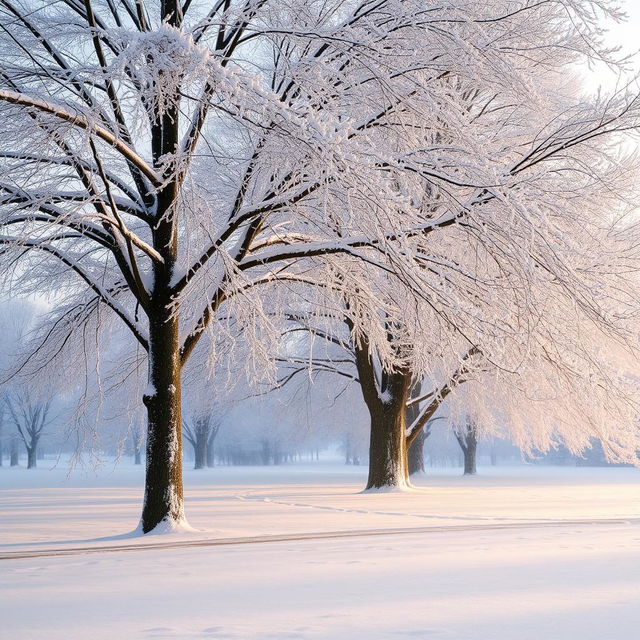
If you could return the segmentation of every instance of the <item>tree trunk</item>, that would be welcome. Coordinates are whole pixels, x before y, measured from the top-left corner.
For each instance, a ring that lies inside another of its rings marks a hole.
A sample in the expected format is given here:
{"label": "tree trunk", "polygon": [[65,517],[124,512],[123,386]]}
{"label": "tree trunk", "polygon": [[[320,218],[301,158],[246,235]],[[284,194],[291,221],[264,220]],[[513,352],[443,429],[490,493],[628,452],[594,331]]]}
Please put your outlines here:
{"label": "tree trunk", "polygon": [[[182,360],[178,312],[174,312],[173,278],[178,254],[178,198],[180,186],[179,178],[165,161],[168,155],[176,153],[180,142],[180,97],[177,92],[166,96],[168,107],[151,123],[151,151],[155,170],[161,173],[166,182],[156,191],[155,223],[152,230],[153,245],[163,260],[154,262],[152,291],[147,304],[149,327],[148,356],[149,365],[148,388],[143,400],[147,410],[147,429],[145,494],[141,520],[142,532],[147,533],[162,523],[170,529],[185,521],[183,499],[182,460],[181,376]],[[179,29],[182,21],[181,4],[176,0],[161,0],[161,17],[169,26]]]}
{"label": "tree trunk", "polygon": [[214,444],[218,429],[215,426],[211,428],[207,443],[206,452],[206,467],[211,468],[215,466],[215,459],[214,452],[215,454]]}
{"label": "tree trunk", "polygon": [[477,473],[476,462],[477,442],[475,436],[468,441],[466,450],[464,453],[464,475],[474,475]]}
{"label": "tree trunk", "polygon": [[[410,476],[420,473],[424,473],[424,458],[423,447],[428,433],[426,424],[420,431],[408,448],[408,472]],[[408,427],[412,425],[415,420],[419,417],[420,413],[419,403],[415,403],[408,406],[406,410],[406,422]],[[419,384],[416,395],[419,396]]]}
{"label": "tree trunk", "polygon": [[383,390],[386,402],[380,400],[367,402],[371,419],[369,458],[369,472],[366,490],[385,488],[404,488],[409,486],[407,462],[406,435],[406,405],[410,376],[402,372],[383,374],[384,379]]}
{"label": "tree trunk", "polygon": [[424,464],[424,444],[429,434],[428,427],[426,426],[420,430],[420,432],[413,441],[408,450],[408,463],[409,477],[420,473],[424,473],[425,469]]}
{"label": "tree trunk", "polygon": [[210,438],[209,442],[207,443],[206,454],[206,465],[208,468],[212,468],[215,466],[214,445],[214,439]]}
{"label": "tree trunk", "polygon": [[391,406],[382,410],[376,411],[371,414],[371,421],[369,471],[366,490],[388,487],[402,488],[407,486],[407,464],[404,411],[394,411]]}
{"label": "tree trunk", "polygon": [[207,460],[207,447],[208,435],[201,425],[197,425],[195,432],[195,440],[193,441],[195,462],[194,465],[194,469],[201,469],[205,468]]}
{"label": "tree trunk", "polygon": [[19,462],[19,451],[16,440],[12,440],[11,444],[10,455],[10,466],[13,467],[18,466]]}
{"label": "tree trunk", "polygon": [[37,445],[33,445],[27,448],[27,468],[30,469],[36,468],[37,464]]}
{"label": "tree trunk", "polygon": [[132,435],[132,441],[134,457],[134,465],[141,465],[142,459],[142,450],[144,438],[140,425],[135,425]]}
{"label": "tree trunk", "polygon": [[155,314],[150,315],[149,389],[143,400],[147,408],[148,427],[146,457],[145,493],[141,524],[143,533],[151,531],[162,522],[170,527],[184,520],[182,468],[181,389],[179,338],[179,327],[177,319],[169,316],[167,300],[159,303],[154,299]]}
{"label": "tree trunk", "polygon": [[461,433],[457,433],[455,434],[463,454],[464,475],[475,475],[477,472],[476,464],[477,444],[477,428],[473,422],[468,422]]}
{"label": "tree trunk", "polygon": [[[369,472],[365,491],[384,488],[404,488],[409,486],[406,437],[406,406],[412,376],[405,370],[390,372],[384,370],[376,371],[376,366],[366,336],[361,336],[360,341],[353,348],[361,391],[370,416]],[[354,327],[347,319],[347,326]]]}

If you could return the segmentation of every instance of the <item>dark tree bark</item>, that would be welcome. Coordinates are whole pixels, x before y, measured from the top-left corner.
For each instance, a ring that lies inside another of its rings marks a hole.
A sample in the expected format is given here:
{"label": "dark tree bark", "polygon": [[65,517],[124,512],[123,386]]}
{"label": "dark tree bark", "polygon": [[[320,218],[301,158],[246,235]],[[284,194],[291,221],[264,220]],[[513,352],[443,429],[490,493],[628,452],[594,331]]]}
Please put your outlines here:
{"label": "dark tree bark", "polygon": [[406,487],[408,483],[405,410],[410,378],[405,372],[382,374],[385,379],[382,389],[386,396],[383,401],[377,399],[367,403],[371,419],[369,462],[369,472],[366,490],[387,487]]}
{"label": "dark tree bark", "polygon": [[[157,117],[151,127],[151,148],[155,169],[169,181],[156,192],[156,222],[153,227],[153,244],[163,259],[153,263],[154,276],[152,293],[148,302],[149,334],[149,392],[143,398],[147,411],[147,430],[145,495],[141,521],[143,533],[149,532],[162,522],[176,523],[184,520],[182,467],[181,369],[182,364],[179,319],[172,311],[173,279],[178,252],[177,241],[177,216],[179,180],[163,163],[163,159],[178,151],[180,142],[179,119],[179,98],[177,94],[167,98],[168,108]],[[161,18],[173,27],[180,28],[182,13],[178,0],[161,0]]]}
{"label": "dark tree bark", "polygon": [[134,451],[134,464],[137,465],[141,465],[141,448],[136,448]]}
{"label": "dark tree bark", "polygon": [[477,427],[472,421],[468,421],[464,426],[462,431],[456,431],[456,438],[462,451],[464,458],[464,475],[475,475],[477,471],[476,464],[477,442]]}
{"label": "dark tree bark", "polygon": [[[370,416],[369,467],[365,491],[383,488],[403,488],[409,486],[407,460],[406,417],[406,405],[411,382],[410,372],[403,369],[391,372],[376,367],[366,336],[360,336],[359,343],[354,344],[353,349],[360,388]],[[352,331],[354,327],[349,320],[344,319]]]}
{"label": "dark tree bark", "polygon": [[208,419],[202,416],[197,418],[190,425],[184,424],[184,435],[193,448],[194,456],[194,470],[205,469],[207,457],[207,449],[209,434]]}
{"label": "dark tree bark", "polygon": [[[369,473],[365,490],[389,487],[401,488],[408,485],[407,453],[406,442],[406,404],[410,382],[410,376],[407,371],[389,372],[381,371],[380,394],[375,383],[375,370],[369,354],[357,348],[356,358],[358,362],[361,386],[370,417]],[[363,373],[367,380],[362,386]]]}
{"label": "dark tree bark", "polygon": [[[452,390],[463,381],[466,368],[464,361],[476,354],[477,350],[473,348],[463,357],[461,365],[441,388],[426,396],[429,400],[424,408],[418,410],[419,401],[408,403],[411,385],[415,382],[411,370],[399,370],[395,372],[376,371],[366,338],[361,338],[361,343],[353,348],[360,387],[371,417],[369,475],[366,489],[385,487],[402,487],[410,485],[407,450],[421,434],[422,429],[432,418]],[[407,434],[407,412],[412,406],[416,406],[417,416],[412,422],[414,428]]]}
{"label": "dark tree bark", "polygon": [[15,438],[12,438],[10,452],[10,467],[14,467],[19,465],[19,453],[18,444]]}
{"label": "dark tree bark", "polygon": [[207,440],[199,436],[194,447],[194,470],[202,469],[206,467],[207,447]]}
{"label": "dark tree bark", "polygon": [[27,468],[29,469],[36,468],[37,464],[37,443],[32,446],[27,448]]}
{"label": "dark tree bark", "polygon": [[[179,328],[177,319],[170,316],[168,295],[161,303],[162,296],[156,295],[153,302],[155,313],[150,313],[150,392],[143,397],[147,408],[148,426],[146,456],[145,494],[141,522],[143,532],[148,533],[163,521],[175,523],[184,520],[182,469],[181,396],[181,376],[179,354]],[[160,279],[156,274],[156,289],[168,285],[167,273]]]}
{"label": "dark tree bark", "polygon": [[[424,447],[427,439],[430,437],[433,423],[439,418],[429,420],[419,431],[414,439],[408,438],[408,455],[409,475],[416,473],[421,473],[425,471],[424,464]],[[409,424],[409,419],[406,423]]]}

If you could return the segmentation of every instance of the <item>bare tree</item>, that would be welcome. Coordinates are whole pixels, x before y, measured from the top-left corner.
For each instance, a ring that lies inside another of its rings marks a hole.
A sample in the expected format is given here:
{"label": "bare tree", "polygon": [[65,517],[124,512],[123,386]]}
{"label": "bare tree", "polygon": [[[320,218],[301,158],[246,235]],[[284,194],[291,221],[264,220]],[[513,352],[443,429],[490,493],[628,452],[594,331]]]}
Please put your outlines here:
{"label": "bare tree", "polygon": [[386,487],[403,487],[408,485],[410,472],[408,457],[409,450],[450,394],[462,383],[467,372],[466,360],[471,359],[477,350],[472,350],[462,358],[462,363],[451,373],[442,386],[413,398],[409,397],[411,390],[416,384],[416,375],[410,370],[388,371],[381,367],[377,369],[368,349],[361,346],[355,349],[358,376],[362,389],[363,397],[371,415],[371,424],[369,462],[369,472],[366,489],[376,489]]}
{"label": "bare tree", "polygon": [[191,421],[185,421],[184,426],[184,436],[193,447],[195,460],[194,468],[197,469],[214,466],[214,441],[220,427],[220,420],[215,418],[212,413],[208,412],[207,413],[194,416]]}
{"label": "bare tree", "polygon": [[9,394],[6,399],[6,403],[11,421],[27,452],[27,469],[36,468],[38,445],[45,429],[50,423],[50,412],[52,401],[52,395],[44,398],[31,397],[25,390]]}
{"label": "bare tree", "polygon": [[[300,373],[311,370],[316,376],[325,374],[336,375],[358,385],[370,416],[369,469],[366,490],[407,485],[411,474],[408,451],[424,432],[427,438],[430,423],[451,392],[464,382],[470,361],[480,352],[472,347],[439,386],[423,392],[420,375],[405,368],[389,369],[370,347],[367,335],[361,335],[357,342],[353,340],[354,322],[346,315],[330,315],[323,313],[317,320],[334,320],[334,326],[318,326],[311,315],[290,314],[289,319],[295,325],[289,332],[301,330],[314,338],[320,338],[324,345],[322,356],[312,350],[312,356],[287,354],[280,358],[282,375],[279,381],[280,386],[288,384]],[[386,335],[391,340],[395,339],[392,327],[388,325]],[[418,457],[414,454],[413,461],[414,466]]]}
{"label": "bare tree", "polygon": [[474,475],[478,472],[476,463],[478,439],[478,431],[475,423],[471,419],[467,419],[463,424],[453,429],[457,441],[463,453],[464,459],[464,475]]}

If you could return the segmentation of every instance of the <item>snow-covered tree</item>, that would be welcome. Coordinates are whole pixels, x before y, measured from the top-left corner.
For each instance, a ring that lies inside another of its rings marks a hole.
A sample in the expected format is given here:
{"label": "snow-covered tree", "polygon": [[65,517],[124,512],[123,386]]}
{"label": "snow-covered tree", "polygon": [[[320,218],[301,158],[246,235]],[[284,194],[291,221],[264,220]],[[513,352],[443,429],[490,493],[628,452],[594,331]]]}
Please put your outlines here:
{"label": "snow-covered tree", "polygon": [[[478,350],[472,346],[448,375],[429,391],[421,387],[422,376],[435,376],[437,372],[412,368],[410,360],[401,361],[395,368],[390,367],[371,346],[366,332],[356,337],[354,321],[349,315],[349,303],[329,315],[326,311],[328,306],[325,299],[320,315],[315,317],[311,314],[288,314],[292,326],[285,333],[300,332],[308,338],[298,342],[297,349],[289,347],[280,357],[281,367],[280,385],[291,384],[300,373],[309,372],[314,380],[340,377],[347,385],[356,384],[359,388],[370,417],[369,436],[369,471],[366,489],[394,486],[406,487],[410,475],[408,450],[421,435],[449,394],[461,384],[467,371],[466,362],[477,354]],[[386,338],[393,353],[401,324],[397,321],[386,325]],[[421,348],[430,344],[434,354],[439,347],[429,342],[429,337],[416,332],[412,340],[421,342]],[[404,357],[412,357],[421,349],[413,348],[407,340],[404,345]],[[336,397],[345,393],[344,386],[334,384]]]}
{"label": "snow-covered tree", "polygon": [[[102,347],[101,334],[113,319],[126,325],[149,369],[144,401],[148,415],[147,468],[141,528],[146,533],[162,522],[171,527],[182,521],[181,371],[196,348],[208,352],[215,368],[217,333],[225,333],[229,317],[249,328],[242,337],[254,344],[253,356],[268,352],[263,343],[277,340],[276,320],[262,313],[256,290],[303,278],[317,259],[341,255],[392,272],[414,288],[425,283],[416,261],[437,275],[437,288],[447,288],[446,268],[466,276],[450,262],[462,251],[481,248],[487,261],[497,243],[508,242],[508,256],[529,245],[531,190],[512,200],[528,173],[545,173],[555,187],[560,174],[548,170],[548,157],[616,127],[629,106],[617,104],[562,120],[533,139],[522,140],[522,112],[515,110],[507,163],[499,130],[474,126],[479,110],[463,108],[471,90],[484,93],[483,113],[510,109],[511,99],[537,102],[527,70],[547,70],[596,42],[599,16],[615,6],[607,1],[560,0],[546,3],[456,0],[443,4],[412,0],[213,0],[209,2],[65,0],[2,0],[0,5],[1,211],[3,270],[15,291],[50,293],[55,307],[35,339],[22,371],[40,372],[57,360]],[[424,252],[416,240],[458,226],[457,253]],[[396,347],[379,351],[388,371],[405,357]],[[366,286],[357,291],[360,311],[375,306]],[[529,249],[530,260],[505,281],[507,286],[537,259]],[[508,98],[490,99],[491,91],[506,88]],[[542,216],[553,191],[547,190],[539,207]],[[356,317],[356,337],[367,323]],[[546,224],[542,238],[549,241],[551,224]],[[474,314],[468,295],[464,313]],[[380,331],[372,347],[383,347]],[[495,211],[492,217],[471,211]]]}
{"label": "snow-covered tree", "polygon": [[[325,339],[333,350],[310,358],[285,356],[290,377],[311,362],[318,372],[334,372],[359,383],[371,415],[370,471],[368,489],[406,484],[406,451],[446,400],[453,404],[449,412],[452,423],[467,424],[467,412],[481,419],[472,432],[509,437],[525,450],[542,450],[564,441],[574,453],[590,446],[591,437],[605,441],[610,458],[634,463],[638,448],[637,327],[637,224],[625,216],[626,205],[634,203],[627,185],[636,175],[635,161],[620,154],[620,132],[637,126],[634,98],[611,110],[614,103],[577,104],[554,101],[555,87],[541,78],[538,90],[549,92],[543,107],[512,98],[506,119],[502,114],[486,116],[488,105],[475,94],[470,108],[475,125],[500,131],[502,174],[518,178],[467,197],[463,222],[426,236],[416,257],[423,264],[419,287],[399,283],[398,279],[362,270],[361,264],[339,272],[334,291],[339,289],[344,301],[330,303],[325,296],[313,323],[308,314],[292,314],[291,319],[312,336]],[[365,309],[352,293],[374,288],[378,305]],[[430,203],[435,211],[440,205],[440,193]],[[342,322],[350,331],[336,329]],[[407,425],[407,410],[414,414]],[[488,101],[500,103],[495,94]]]}
{"label": "snow-covered tree", "polygon": [[[384,202],[396,198],[392,173],[417,170],[419,159],[406,157],[397,119],[411,105],[428,114],[430,80],[441,73],[442,50],[418,54],[416,45],[429,34],[444,44],[449,37],[441,34],[443,15],[422,21],[422,3],[235,0],[185,4],[172,0],[126,3],[68,0],[53,4],[44,1],[4,0],[1,5],[0,74],[2,186],[0,198],[4,270],[16,292],[41,291],[55,296],[54,309],[34,340],[25,370],[40,371],[56,359],[102,345],[98,332],[116,318],[128,328],[140,352],[148,357],[148,385],[143,399],[148,413],[147,470],[141,528],[146,533],[164,521],[170,527],[182,521],[181,369],[209,328],[214,330],[222,304],[235,304],[247,325],[261,316],[247,290],[305,268],[298,263],[315,256],[344,253],[366,259],[364,248],[388,253],[383,245],[403,225],[387,218]],[[363,218],[356,202],[363,197],[379,200],[378,215]],[[378,139],[396,140],[394,157],[376,157]],[[471,47],[448,57],[463,69],[465,56],[481,57]],[[416,214],[401,222],[412,229]],[[419,219],[418,223],[434,226],[438,221]]]}

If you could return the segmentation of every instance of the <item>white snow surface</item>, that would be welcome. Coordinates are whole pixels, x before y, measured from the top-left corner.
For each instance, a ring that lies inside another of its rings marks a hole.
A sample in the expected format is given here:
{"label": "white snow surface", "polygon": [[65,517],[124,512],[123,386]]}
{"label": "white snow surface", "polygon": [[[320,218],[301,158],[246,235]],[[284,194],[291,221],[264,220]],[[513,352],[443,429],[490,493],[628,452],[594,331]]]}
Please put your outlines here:
{"label": "white snow surface", "polygon": [[[366,468],[321,464],[260,468],[235,467],[186,472],[186,517],[196,530],[142,537],[134,531],[141,507],[143,469],[124,462],[87,473],[76,471],[68,478],[65,469],[0,469],[0,616],[3,637],[19,640],[41,638],[209,638],[235,640],[378,640],[409,638],[465,640],[620,640],[634,637],[640,621],[640,470],[628,468],[481,467],[478,477],[462,478],[457,469],[431,470],[416,482],[421,486],[413,492],[361,494]],[[330,532],[351,532],[350,537],[319,537]],[[288,539],[263,543],[265,535]],[[42,551],[50,555],[11,556]]]}

